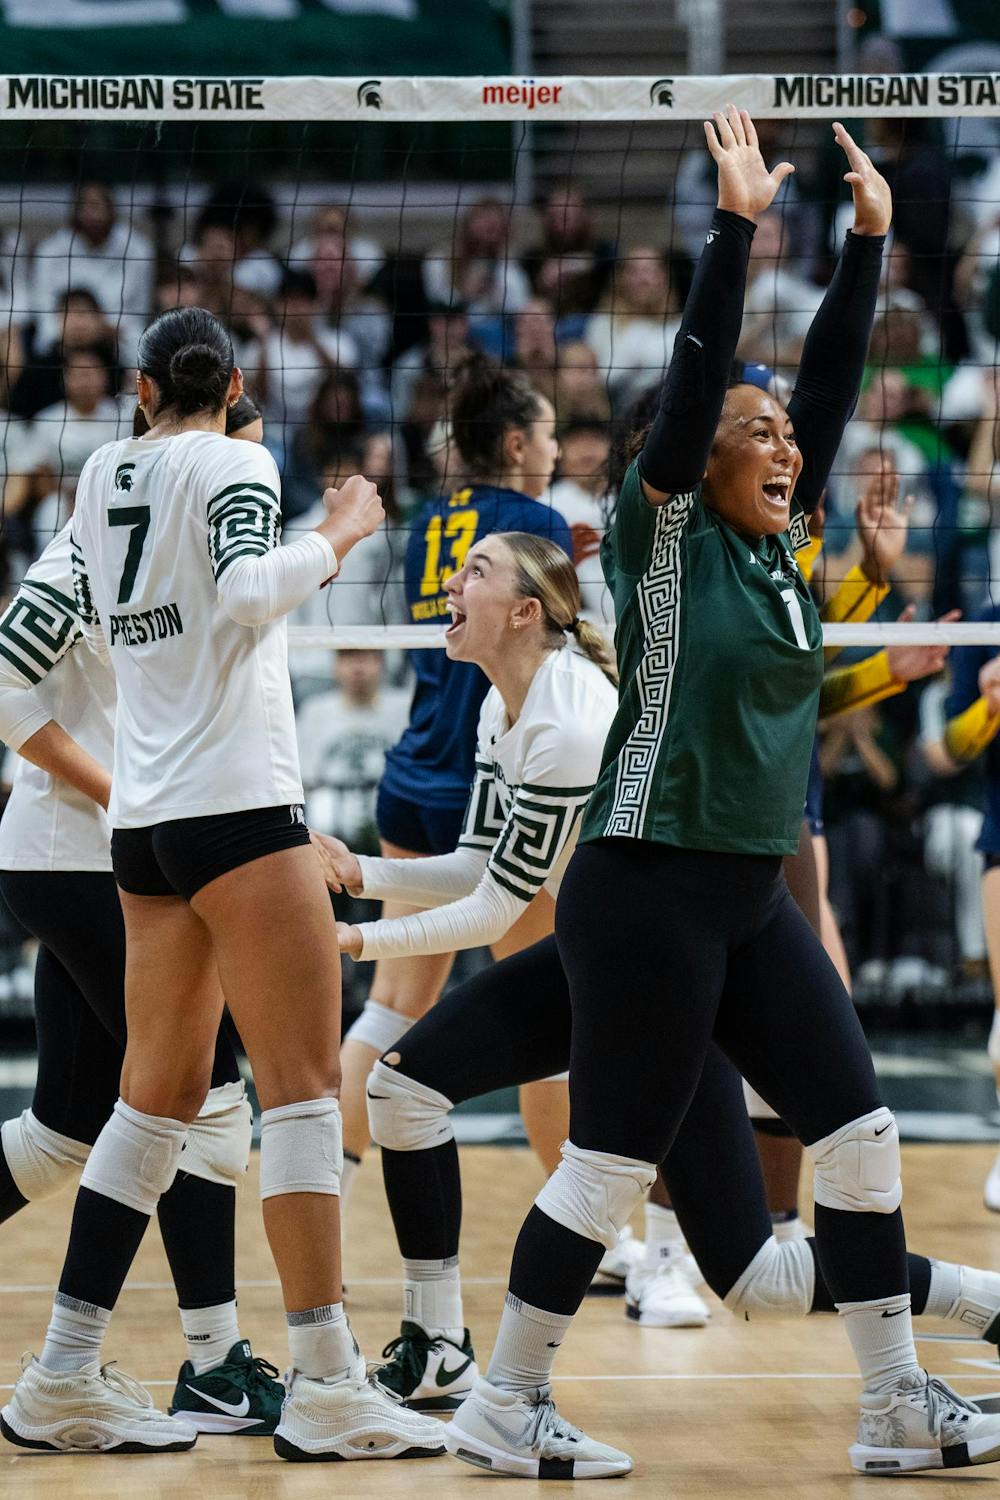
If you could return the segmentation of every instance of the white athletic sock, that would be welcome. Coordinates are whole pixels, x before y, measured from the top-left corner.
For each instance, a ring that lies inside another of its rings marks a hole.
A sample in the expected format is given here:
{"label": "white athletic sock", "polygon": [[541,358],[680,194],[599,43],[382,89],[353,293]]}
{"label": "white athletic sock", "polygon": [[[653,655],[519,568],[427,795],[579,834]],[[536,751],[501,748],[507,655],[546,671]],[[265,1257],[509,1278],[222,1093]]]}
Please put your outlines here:
{"label": "white athletic sock", "polygon": [[644,1264],[647,1269],[654,1269],[673,1254],[681,1253],[686,1249],[683,1235],[675,1213],[672,1209],[647,1201],[644,1206],[645,1232]]}
{"label": "white athletic sock", "polygon": [[297,1371],[311,1379],[342,1380],[357,1372],[361,1354],[344,1311],[343,1302],[287,1314],[289,1352],[292,1364]]}
{"label": "white athletic sock", "polygon": [[929,1316],[947,1317],[959,1296],[962,1288],[962,1269],[959,1265],[932,1260],[930,1262],[931,1270],[930,1281],[924,1313]]}
{"label": "white athletic sock", "polygon": [[442,1260],[402,1260],[403,1276],[403,1318],[416,1323],[428,1334],[442,1336],[462,1346],[465,1328],[458,1256]]}
{"label": "white athletic sock", "polygon": [[353,1154],[345,1151],[343,1155],[343,1162],[340,1181],[340,1188],[341,1212],[343,1212],[350,1190],[361,1164],[361,1159]]}
{"label": "white athletic sock", "polygon": [[913,1340],[909,1293],[883,1299],[863,1302],[837,1304],[839,1313],[843,1318],[861,1373],[866,1391],[881,1392],[896,1390],[912,1376],[922,1381],[923,1377],[916,1356]]}
{"label": "white athletic sock", "polygon": [[507,1291],[496,1341],[486,1378],[489,1384],[513,1393],[530,1392],[549,1385],[555,1354],[572,1322],[572,1317],[551,1313],[522,1302]]}
{"label": "white athletic sock", "polygon": [[111,1317],[111,1310],[58,1293],[54,1300],[51,1318],[39,1362],[44,1369],[55,1372],[84,1372],[96,1374],[100,1369],[103,1340]]}
{"label": "white athletic sock", "polygon": [[230,1350],[241,1339],[237,1316],[237,1304],[235,1300],[223,1304],[195,1309],[179,1309],[181,1324],[188,1351],[188,1357],[193,1365],[195,1374],[199,1375],[223,1364]]}

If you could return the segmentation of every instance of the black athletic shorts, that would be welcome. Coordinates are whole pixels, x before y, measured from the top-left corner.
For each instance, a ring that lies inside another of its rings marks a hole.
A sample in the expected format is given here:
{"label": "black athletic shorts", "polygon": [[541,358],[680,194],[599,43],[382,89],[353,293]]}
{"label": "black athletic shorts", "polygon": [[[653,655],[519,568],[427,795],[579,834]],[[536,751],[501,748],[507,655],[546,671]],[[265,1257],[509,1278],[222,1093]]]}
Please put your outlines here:
{"label": "black athletic shorts", "polygon": [[111,840],[113,868],[118,886],[128,893],[147,896],[180,896],[189,901],[207,883],[236,868],[271,853],[310,843],[302,805],[294,804],[168,821],[138,829],[114,829]]}

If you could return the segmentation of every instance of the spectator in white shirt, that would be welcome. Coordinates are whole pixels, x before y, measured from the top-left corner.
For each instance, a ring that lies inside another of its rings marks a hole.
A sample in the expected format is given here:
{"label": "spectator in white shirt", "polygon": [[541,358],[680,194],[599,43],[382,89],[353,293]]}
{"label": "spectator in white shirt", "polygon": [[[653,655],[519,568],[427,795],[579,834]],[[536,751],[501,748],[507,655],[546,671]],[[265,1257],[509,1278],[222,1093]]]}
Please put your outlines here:
{"label": "spectator in white shirt", "polygon": [[280,443],[282,454],[289,455],[296,433],[306,420],[306,415],[326,376],[338,368],[356,369],[358,357],[356,345],[350,337],[323,326],[314,278],[307,271],[286,272],[279,297],[275,328],[264,339],[257,388],[264,402],[269,447],[273,441]]}
{"label": "spectator in white shirt", "polygon": [[339,837],[362,852],[378,852],[379,844],[375,824],[375,807],[378,784],[383,773],[385,751],[395,743],[408,722],[410,690],[384,685],[384,652],[373,650],[339,650],[333,658],[334,689],[316,693],[303,704],[296,717],[307,821],[312,829]]}
{"label": "spectator in white shirt", "polygon": [[759,216],[757,231],[751,245],[746,288],[745,309],[739,348],[740,357],[770,365],[797,364],[805,335],[822,300],[822,290],[787,267],[788,244],[782,213],[772,210]]}
{"label": "spectator in white shirt", "polygon": [[642,391],[661,378],[670,361],[675,337],[680,325],[680,308],[664,254],[650,245],[634,245],[616,264],[610,286],[598,310],[590,318],[583,338],[593,351],[616,411],[624,408]]}
{"label": "spectator in white shirt", "polygon": [[69,224],[41,241],[35,249],[30,287],[30,312],[37,314],[36,340],[44,345],[53,343],[59,336],[59,301],[70,288],[90,290],[116,331],[123,358],[131,360],[141,332],[149,318],[153,300],[154,260],[152,245],[130,220],[118,218],[110,187],[100,182],[87,182],[79,188]]}
{"label": "spectator in white shirt", "polygon": [[603,501],[607,491],[610,440],[607,422],[581,418],[559,428],[560,454],[556,479],[550,488],[549,503],[568,522],[573,538],[575,563],[582,599],[581,616],[597,625],[614,627],[614,607],[604,579],[598,549],[605,530]]}

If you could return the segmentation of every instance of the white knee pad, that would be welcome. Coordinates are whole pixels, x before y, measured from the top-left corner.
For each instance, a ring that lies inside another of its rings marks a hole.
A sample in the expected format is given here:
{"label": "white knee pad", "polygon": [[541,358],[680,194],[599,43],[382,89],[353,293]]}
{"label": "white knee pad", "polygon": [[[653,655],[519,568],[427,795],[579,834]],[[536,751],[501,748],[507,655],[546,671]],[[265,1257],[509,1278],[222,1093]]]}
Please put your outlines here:
{"label": "white knee pad", "polygon": [[262,1199],[295,1193],[313,1193],[339,1196],[343,1164],[342,1125],[339,1103],[336,1099],[323,1098],[298,1102],[263,1111],[260,1154],[260,1195]]}
{"label": "white knee pad", "polygon": [[77,1179],[92,1149],[89,1145],[59,1134],[42,1124],[28,1108],[17,1118],[4,1121],[0,1127],[0,1145],[16,1187],[25,1200],[32,1202],[50,1196]]}
{"label": "white knee pad", "polygon": [[815,1285],[815,1265],[813,1255],[806,1239],[793,1239],[780,1242],[772,1235],[763,1245],[737,1281],[723,1299],[725,1306],[736,1315],[751,1321],[779,1317],[805,1317],[812,1308]]}
{"label": "white knee pad", "polygon": [[535,1199],[535,1205],[551,1219],[583,1237],[598,1241],[610,1250],[616,1246],[620,1232],[656,1178],[656,1164],[604,1153],[580,1149],[567,1140],[561,1147],[562,1161]]}
{"label": "white knee pad", "polygon": [[244,1176],[248,1168],[252,1137],[252,1111],[242,1079],[210,1089],[204,1105],[189,1129],[179,1165],[179,1170],[223,1186],[235,1186]]}
{"label": "white knee pad", "polygon": [[363,1043],[374,1048],[381,1054],[387,1052],[407,1033],[415,1020],[374,1001],[368,999],[358,1017],[349,1029],[344,1039]]}
{"label": "white knee pad", "polygon": [[778,1115],[756,1091],[743,1079],[743,1088],[745,1103],[748,1115],[752,1119],[779,1119]]}
{"label": "white knee pad", "polygon": [[814,1164],[814,1195],[816,1204],[843,1211],[892,1213],[899,1207],[902,1195],[900,1176],[901,1164],[898,1132],[893,1115],[884,1105],[806,1148]]}
{"label": "white knee pad", "polygon": [[109,1120],[100,1133],[81,1177],[81,1185],[147,1215],[153,1214],[160,1198],[173,1182],[188,1127],[183,1121],[143,1114],[119,1099]]}
{"label": "white knee pad", "polygon": [[441,1145],[455,1138],[449,1113],[454,1105],[446,1096],[423,1085],[380,1061],[376,1061],[368,1077],[366,1089],[369,1125],[373,1141],[381,1147],[399,1151],[419,1151]]}
{"label": "white knee pad", "polygon": [[989,1060],[995,1069],[1000,1067],[1000,1009],[995,1009],[988,1041],[987,1051]]}

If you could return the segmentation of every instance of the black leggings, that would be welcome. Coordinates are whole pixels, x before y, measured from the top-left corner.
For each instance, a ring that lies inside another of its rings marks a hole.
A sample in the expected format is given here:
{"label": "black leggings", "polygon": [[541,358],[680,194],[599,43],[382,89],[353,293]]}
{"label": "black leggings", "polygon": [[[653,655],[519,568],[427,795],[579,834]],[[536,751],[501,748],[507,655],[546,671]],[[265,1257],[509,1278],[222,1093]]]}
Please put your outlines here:
{"label": "black leggings", "polygon": [[[116,883],[110,872],[0,872],[0,889],[11,910],[40,943],[35,974],[35,1016],[39,1068],[31,1108],[41,1123],[62,1135],[92,1145],[111,1114],[118,1095],[126,1036],[124,991],[125,930]],[[180,1172],[158,1208],[161,1230],[182,1307],[213,1305],[234,1298],[232,1248],[235,1196],[231,1190]],[[211,1086],[236,1081],[240,1076],[233,1043],[224,1028],[217,1039]],[[0,1222],[25,1205],[0,1154]]]}
{"label": "black leggings", "polygon": [[[400,1072],[457,1103],[496,1089],[511,1087],[563,1070],[569,1060],[571,1027],[570,993],[553,937],[482,971],[450,992],[394,1046]],[[761,1168],[737,1070],[714,1043],[709,1047],[696,1092],[661,1168],[680,1226],[709,1286],[724,1298],[772,1233]],[[381,1149],[387,1195],[402,1256],[416,1260],[448,1259],[458,1253],[461,1222],[461,1197],[458,1153],[454,1142],[413,1153]],[[930,1271],[926,1257],[909,1256],[914,1309],[919,1314],[925,1304]],[[813,1311],[831,1311],[834,1301],[817,1266]]]}

